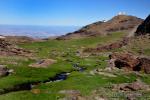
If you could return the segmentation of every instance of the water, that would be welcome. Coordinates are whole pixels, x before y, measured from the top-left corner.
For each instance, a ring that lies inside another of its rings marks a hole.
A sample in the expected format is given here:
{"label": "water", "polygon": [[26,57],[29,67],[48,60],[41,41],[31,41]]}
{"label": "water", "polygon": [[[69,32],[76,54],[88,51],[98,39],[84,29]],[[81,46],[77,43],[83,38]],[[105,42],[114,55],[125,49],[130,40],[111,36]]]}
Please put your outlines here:
{"label": "water", "polygon": [[26,36],[34,38],[47,38],[53,36],[58,36],[63,35],[70,32],[73,32],[79,29],[81,27],[77,26],[39,26],[23,25],[0,25],[0,35],[9,36]]}

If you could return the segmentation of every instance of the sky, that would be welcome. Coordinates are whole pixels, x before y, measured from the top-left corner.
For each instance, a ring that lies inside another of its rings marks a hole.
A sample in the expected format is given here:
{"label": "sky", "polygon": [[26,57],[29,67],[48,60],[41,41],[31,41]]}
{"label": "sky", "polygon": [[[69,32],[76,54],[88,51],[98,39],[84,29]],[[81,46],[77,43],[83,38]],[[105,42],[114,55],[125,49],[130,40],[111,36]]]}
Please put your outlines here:
{"label": "sky", "polygon": [[74,26],[81,26],[89,24],[94,22],[103,20],[107,20],[118,14],[120,12],[125,12],[129,15],[133,15],[144,19],[145,18],[150,14],[150,0],[0,0],[0,24],[21,25],[47,25]]}

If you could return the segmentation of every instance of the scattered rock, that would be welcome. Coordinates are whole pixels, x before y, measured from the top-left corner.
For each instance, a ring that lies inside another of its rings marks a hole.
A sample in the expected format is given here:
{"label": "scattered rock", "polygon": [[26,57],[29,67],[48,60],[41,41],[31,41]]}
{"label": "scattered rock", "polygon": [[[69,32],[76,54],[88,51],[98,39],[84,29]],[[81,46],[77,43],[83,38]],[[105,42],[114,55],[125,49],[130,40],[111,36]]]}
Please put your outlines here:
{"label": "scattered rock", "polygon": [[82,97],[80,91],[76,90],[62,90],[58,92],[61,94],[65,94],[67,96],[64,98],[59,100],[86,100],[86,99]]}
{"label": "scattered rock", "polygon": [[20,48],[13,44],[8,41],[7,41],[4,39],[0,39],[0,55],[5,55],[3,56],[11,55],[9,56],[14,55],[25,56],[29,57],[32,56],[32,52],[24,49]]}
{"label": "scattered rock", "polygon": [[129,95],[128,93],[126,97],[127,99],[128,100],[137,100],[138,97],[142,97],[142,94],[138,93],[129,93]]}
{"label": "scattered rock", "polygon": [[57,60],[49,59],[45,59],[41,60],[36,63],[29,65],[29,66],[37,68],[46,68],[50,65],[57,62],[55,61]]}
{"label": "scattered rock", "polygon": [[113,89],[116,90],[128,91],[132,91],[145,90],[149,90],[150,89],[149,85],[147,85],[143,82],[140,80],[138,80],[132,83],[122,83],[124,84],[115,85]]}

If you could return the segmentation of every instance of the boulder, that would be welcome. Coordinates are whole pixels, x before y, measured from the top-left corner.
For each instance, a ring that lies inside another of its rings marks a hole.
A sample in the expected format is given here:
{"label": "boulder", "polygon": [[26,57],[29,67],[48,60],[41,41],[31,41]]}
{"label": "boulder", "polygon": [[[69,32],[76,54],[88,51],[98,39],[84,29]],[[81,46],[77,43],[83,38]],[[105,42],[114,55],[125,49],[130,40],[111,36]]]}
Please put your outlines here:
{"label": "boulder", "polygon": [[109,61],[109,67],[113,69],[113,67],[116,67],[120,69],[124,69],[130,71],[139,71],[143,70],[145,73],[149,74],[150,72],[150,60],[149,58],[145,58],[137,57],[129,53],[114,53],[110,55],[109,56],[110,60]]}
{"label": "boulder", "polygon": [[4,65],[0,65],[0,77],[7,76],[9,74],[8,70]]}
{"label": "boulder", "polygon": [[137,71],[139,71],[141,68],[138,66],[136,66],[140,64],[140,62],[136,57],[131,54],[127,53],[120,53],[122,54],[118,53],[114,53],[109,56],[110,60],[109,62],[111,63],[115,63],[111,65],[115,65],[113,66],[109,66],[112,67],[116,67],[120,69],[123,69],[121,68],[128,70],[132,71],[130,70],[134,71],[132,70]]}

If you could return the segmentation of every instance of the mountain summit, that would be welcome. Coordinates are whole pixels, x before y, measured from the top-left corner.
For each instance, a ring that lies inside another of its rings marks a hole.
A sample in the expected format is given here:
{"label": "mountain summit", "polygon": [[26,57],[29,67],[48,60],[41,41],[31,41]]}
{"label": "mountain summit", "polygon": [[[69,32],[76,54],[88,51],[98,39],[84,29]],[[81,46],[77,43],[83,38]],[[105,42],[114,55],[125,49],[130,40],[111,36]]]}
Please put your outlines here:
{"label": "mountain summit", "polygon": [[109,20],[105,22],[103,21],[96,22],[92,24],[88,25],[84,27],[79,30],[72,33],[69,33],[65,35],[58,38],[59,39],[65,39],[74,38],[85,37],[90,36],[105,35],[110,34],[114,32],[128,32],[126,33],[130,32],[136,27],[143,22],[143,19],[138,18],[134,16],[124,15],[118,15]]}

